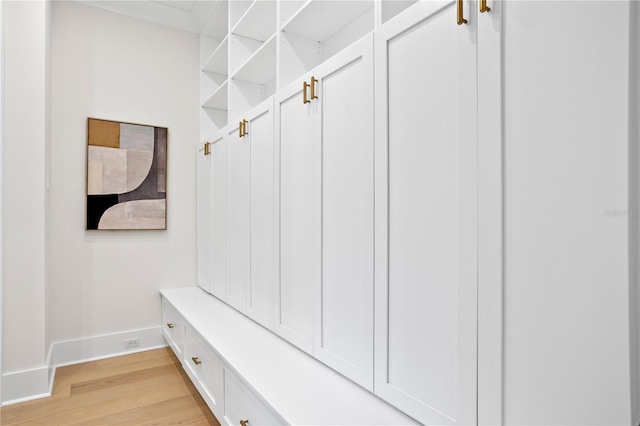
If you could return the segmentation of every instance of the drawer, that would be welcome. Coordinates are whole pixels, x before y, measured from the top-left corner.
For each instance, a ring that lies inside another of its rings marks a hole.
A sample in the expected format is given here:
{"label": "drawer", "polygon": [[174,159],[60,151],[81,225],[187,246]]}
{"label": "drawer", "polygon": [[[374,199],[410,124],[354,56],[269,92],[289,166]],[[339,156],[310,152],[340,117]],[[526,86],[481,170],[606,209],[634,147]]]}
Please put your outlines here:
{"label": "drawer", "polygon": [[286,423],[264,402],[232,371],[224,367],[223,372],[224,400],[224,418],[228,425],[256,426],[263,425],[282,425]]}
{"label": "drawer", "polygon": [[163,300],[163,333],[168,342],[178,359],[182,360],[182,354],[184,349],[185,339],[185,323],[183,319],[167,301]]}
{"label": "drawer", "polygon": [[200,337],[187,327],[186,330],[186,339],[185,354],[183,366],[191,375],[195,385],[208,403],[212,411],[216,411],[220,400],[222,385],[221,375],[222,369],[219,357],[202,341]]}

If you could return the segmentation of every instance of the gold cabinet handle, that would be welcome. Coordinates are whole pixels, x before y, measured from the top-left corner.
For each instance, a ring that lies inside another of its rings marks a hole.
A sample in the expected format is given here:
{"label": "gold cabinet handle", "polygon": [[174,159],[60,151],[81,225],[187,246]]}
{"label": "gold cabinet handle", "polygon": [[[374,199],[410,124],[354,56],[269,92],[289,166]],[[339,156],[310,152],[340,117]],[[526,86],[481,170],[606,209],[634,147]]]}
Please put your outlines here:
{"label": "gold cabinet handle", "polygon": [[457,23],[458,25],[467,24],[468,22],[463,16],[463,0],[457,0]]}
{"label": "gold cabinet handle", "polygon": [[243,137],[249,134],[247,130],[247,126],[248,122],[246,119],[243,119],[242,124],[242,135]]}
{"label": "gold cabinet handle", "polygon": [[247,425],[249,422],[249,420],[240,420],[240,425],[243,426],[247,426]]}
{"label": "gold cabinet handle", "polygon": [[210,155],[211,151],[210,150],[210,145],[212,145],[208,142],[205,142],[204,145],[204,155],[206,156]]}
{"label": "gold cabinet handle", "polygon": [[239,123],[239,137],[242,137],[243,135],[243,123],[241,120]]}
{"label": "gold cabinet handle", "polygon": [[491,8],[487,6],[487,0],[481,0],[480,3],[480,12],[483,13],[491,11]]}
{"label": "gold cabinet handle", "polygon": [[304,83],[303,81],[303,104],[310,103],[310,100],[308,100],[307,95],[307,89],[309,88],[309,84],[305,81]]}
{"label": "gold cabinet handle", "polygon": [[198,365],[202,363],[198,358],[199,357],[192,357],[192,361],[193,361],[195,365]]}
{"label": "gold cabinet handle", "polygon": [[312,76],[311,79],[310,90],[311,88],[311,100],[319,98],[317,97],[315,91],[316,83],[319,81]]}
{"label": "gold cabinet handle", "polygon": [[174,324],[172,323],[167,323],[167,327],[171,329],[174,328]]}

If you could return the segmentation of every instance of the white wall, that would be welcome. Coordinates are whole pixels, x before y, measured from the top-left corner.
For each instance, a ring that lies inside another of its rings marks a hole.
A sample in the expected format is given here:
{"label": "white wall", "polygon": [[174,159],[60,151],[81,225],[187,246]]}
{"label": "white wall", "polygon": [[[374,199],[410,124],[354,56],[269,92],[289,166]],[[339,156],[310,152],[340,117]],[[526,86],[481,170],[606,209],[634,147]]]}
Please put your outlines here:
{"label": "white wall", "polygon": [[[74,2],[56,1],[53,6],[52,29],[51,225],[50,241],[51,341],[56,342],[160,325],[161,314],[159,288],[191,286],[196,284],[195,157],[192,148],[198,140],[198,83],[199,43],[197,35],[139,20]],[[168,219],[166,231],[84,231],[86,124],[87,116],[168,127]]]}
{"label": "white wall", "polygon": [[3,373],[42,367],[46,359],[45,316],[45,161],[47,114],[47,51],[48,5],[43,2],[9,2],[4,3],[5,49],[5,122],[4,217],[3,232],[4,236],[3,311]]}
{"label": "white wall", "polygon": [[631,422],[630,373],[630,287],[629,218],[627,214],[607,217],[606,210],[628,211],[630,203],[629,121],[638,121],[629,111],[629,80],[638,76],[629,76],[629,6],[627,2],[573,2],[548,2],[544,8],[537,2],[511,2],[506,5],[505,34],[505,282],[504,419],[506,424],[627,425]]}

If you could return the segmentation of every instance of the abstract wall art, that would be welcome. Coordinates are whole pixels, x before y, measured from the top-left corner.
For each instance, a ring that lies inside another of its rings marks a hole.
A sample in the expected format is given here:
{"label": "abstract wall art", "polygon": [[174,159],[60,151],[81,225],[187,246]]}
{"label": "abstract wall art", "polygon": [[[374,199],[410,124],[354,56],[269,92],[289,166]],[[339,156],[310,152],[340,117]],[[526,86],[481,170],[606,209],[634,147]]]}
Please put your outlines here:
{"label": "abstract wall art", "polygon": [[167,128],[88,118],[87,157],[87,183],[86,230],[166,230]]}

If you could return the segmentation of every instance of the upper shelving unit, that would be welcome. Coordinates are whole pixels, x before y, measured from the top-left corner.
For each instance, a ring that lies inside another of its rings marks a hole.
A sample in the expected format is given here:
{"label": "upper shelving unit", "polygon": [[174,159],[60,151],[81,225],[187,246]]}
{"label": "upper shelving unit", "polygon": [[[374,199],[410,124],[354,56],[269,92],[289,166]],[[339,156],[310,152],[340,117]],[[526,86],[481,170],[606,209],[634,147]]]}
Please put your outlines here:
{"label": "upper shelving unit", "polygon": [[309,72],[326,60],[415,4],[418,0],[212,0],[218,2],[201,33],[201,81],[200,90],[202,111],[201,118],[201,138],[205,139],[228,123],[228,119],[234,119],[287,85]]}

